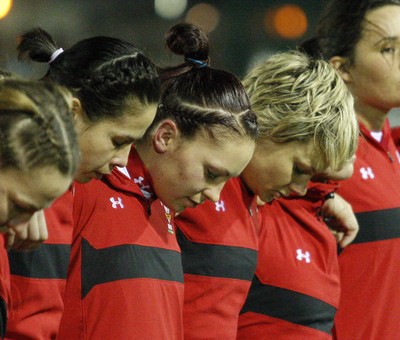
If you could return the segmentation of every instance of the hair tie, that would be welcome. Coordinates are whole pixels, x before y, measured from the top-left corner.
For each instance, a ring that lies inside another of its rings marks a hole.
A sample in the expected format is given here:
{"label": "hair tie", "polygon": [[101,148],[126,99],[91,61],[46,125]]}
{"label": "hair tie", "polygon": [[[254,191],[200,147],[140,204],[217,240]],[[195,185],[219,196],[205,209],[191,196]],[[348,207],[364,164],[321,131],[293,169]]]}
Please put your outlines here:
{"label": "hair tie", "polygon": [[63,54],[64,49],[63,51],[63,48],[58,48],[56,51],[55,50],[51,56],[50,61],[49,59],[48,64],[52,63],[62,52]]}
{"label": "hair tie", "polygon": [[201,68],[209,66],[208,62],[208,58],[206,61],[194,59],[192,58],[186,57],[185,60],[187,62],[193,64],[195,68]]}

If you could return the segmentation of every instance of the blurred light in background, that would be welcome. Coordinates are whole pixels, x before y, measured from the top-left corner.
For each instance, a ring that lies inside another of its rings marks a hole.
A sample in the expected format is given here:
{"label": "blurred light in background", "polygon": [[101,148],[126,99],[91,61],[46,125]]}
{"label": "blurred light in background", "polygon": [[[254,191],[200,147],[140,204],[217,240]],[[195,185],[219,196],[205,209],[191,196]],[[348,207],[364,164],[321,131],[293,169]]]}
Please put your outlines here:
{"label": "blurred light in background", "polygon": [[306,33],[308,24],[307,17],[304,10],[300,7],[296,5],[292,4],[287,4],[276,8],[267,10],[264,21],[265,30],[266,30],[268,34],[281,37],[287,39],[298,39]]}
{"label": "blurred light in background", "polygon": [[187,0],[155,0],[154,3],[154,8],[157,15],[165,19],[176,19],[180,17],[184,12],[186,10],[187,4]]}
{"label": "blurred light in background", "polygon": [[7,15],[11,9],[12,5],[12,0],[0,0],[0,19],[2,19],[7,16]]}
{"label": "blurred light in background", "polygon": [[204,3],[200,3],[193,6],[188,12],[185,19],[186,22],[197,25],[201,28],[207,33],[211,32],[216,28],[219,23],[220,19],[220,13],[218,9],[214,6],[210,4]]}

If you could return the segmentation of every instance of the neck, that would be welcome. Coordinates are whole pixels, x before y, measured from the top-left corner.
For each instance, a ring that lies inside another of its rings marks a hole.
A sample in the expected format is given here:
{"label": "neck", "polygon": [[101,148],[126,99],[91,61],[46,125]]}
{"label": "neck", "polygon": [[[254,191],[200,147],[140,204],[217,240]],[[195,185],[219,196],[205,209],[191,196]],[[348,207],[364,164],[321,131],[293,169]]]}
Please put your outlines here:
{"label": "neck", "polygon": [[357,118],[368,130],[373,131],[382,131],[389,110],[372,107],[368,105],[364,105],[357,103],[355,107],[356,115],[357,113]]}
{"label": "neck", "polygon": [[152,147],[151,143],[152,143],[151,139],[145,141],[141,141],[134,146],[142,161],[147,169],[150,170],[153,165],[152,159],[153,160],[154,158],[154,150]]}

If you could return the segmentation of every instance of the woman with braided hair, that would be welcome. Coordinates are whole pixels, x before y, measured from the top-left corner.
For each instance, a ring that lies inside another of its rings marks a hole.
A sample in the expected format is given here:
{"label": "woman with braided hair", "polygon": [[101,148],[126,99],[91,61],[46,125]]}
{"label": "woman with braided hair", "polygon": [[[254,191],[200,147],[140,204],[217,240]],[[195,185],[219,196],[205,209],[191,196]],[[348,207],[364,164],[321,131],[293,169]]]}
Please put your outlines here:
{"label": "woman with braided hair", "polygon": [[174,214],[202,203],[206,200],[218,201],[220,192],[225,182],[230,178],[239,175],[252,157],[258,130],[256,116],[251,110],[247,96],[239,79],[229,72],[210,67],[208,63],[208,37],[194,25],[180,24],[170,29],[166,37],[167,45],[171,51],[186,58],[183,64],[162,71],[162,95],[155,119],[141,140],[137,142],[131,152],[127,168],[116,169],[100,181],[93,181],[85,185],[77,185],[74,200],[74,238],[65,298],[65,307],[59,330],[59,339],[182,339],[183,274],[179,247],[175,236]]}
{"label": "woman with braided hair", "polygon": [[[71,96],[68,91],[58,86],[42,82],[15,80],[0,80],[0,225],[2,233],[10,230],[14,233],[26,234],[26,223],[35,211],[42,209],[50,205],[52,201],[65,192],[71,184],[79,165],[79,154],[78,143],[72,120],[71,109]],[[4,336],[7,317],[6,308],[10,301],[8,260],[5,246],[0,246],[0,309],[1,313],[0,336]]]}
{"label": "woman with braided hair", "polygon": [[[78,137],[82,160],[75,179],[79,182],[87,182],[110,173],[115,166],[126,166],[130,147],[135,141],[141,138],[155,116],[160,93],[160,84],[157,68],[139,49],[127,42],[112,37],[95,37],[82,40],[65,51],[59,47],[47,32],[38,27],[23,34],[18,47],[20,57],[27,57],[34,61],[48,63],[49,67],[45,79],[58,83],[69,89],[73,93],[72,103],[73,117]],[[7,338],[33,338],[48,339],[56,337],[63,306],[62,297],[64,292],[72,238],[72,190],[68,190],[50,209],[45,209],[45,215],[49,237],[38,249],[28,252],[16,251],[32,245],[32,240],[17,239],[13,248],[9,253],[11,273],[11,289],[13,302],[7,330]],[[35,235],[33,241],[43,241],[40,235]]]}

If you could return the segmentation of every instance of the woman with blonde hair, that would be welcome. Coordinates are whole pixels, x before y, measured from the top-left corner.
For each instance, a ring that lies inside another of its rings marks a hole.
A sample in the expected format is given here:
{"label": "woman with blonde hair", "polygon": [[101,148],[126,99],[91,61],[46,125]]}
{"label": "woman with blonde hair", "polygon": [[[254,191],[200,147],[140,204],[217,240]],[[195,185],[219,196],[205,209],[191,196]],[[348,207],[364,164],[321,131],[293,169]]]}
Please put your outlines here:
{"label": "woman with blonde hair", "polygon": [[235,339],[237,334],[238,318],[252,281],[257,261],[259,225],[258,227],[257,196],[266,202],[292,195],[305,195],[310,177],[329,168],[340,169],[355,152],[358,132],[353,106],[353,98],[336,72],[327,62],[314,60],[299,52],[283,52],[272,56],[252,69],[243,81],[259,123],[259,132],[253,157],[238,179],[229,180],[216,203],[205,202],[202,206],[185,211],[177,216],[178,239],[182,252],[185,286],[184,323],[185,339]]}

